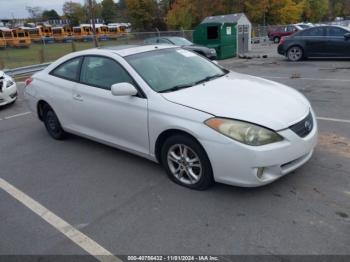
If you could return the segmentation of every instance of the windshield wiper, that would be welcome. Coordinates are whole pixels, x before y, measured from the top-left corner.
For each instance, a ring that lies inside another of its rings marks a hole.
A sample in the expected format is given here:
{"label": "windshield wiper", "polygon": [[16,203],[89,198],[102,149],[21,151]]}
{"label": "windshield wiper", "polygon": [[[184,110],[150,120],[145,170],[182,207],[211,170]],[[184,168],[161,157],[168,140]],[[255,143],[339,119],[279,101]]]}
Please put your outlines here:
{"label": "windshield wiper", "polygon": [[223,76],[227,74],[225,73],[221,74],[217,74],[212,76],[209,76],[203,79],[196,82],[195,81],[195,85],[201,84],[202,83],[207,82],[209,81]]}
{"label": "windshield wiper", "polygon": [[197,85],[201,84],[202,83],[207,82],[214,79],[221,77],[227,74],[227,72],[226,72],[222,74],[218,74],[211,76],[209,76],[203,79],[193,83],[180,85],[175,86],[169,89],[163,90],[158,92],[160,93],[164,93],[176,91],[187,88]]}
{"label": "windshield wiper", "polygon": [[164,93],[176,91],[187,88],[191,87],[196,84],[192,83],[190,84],[177,85],[169,89],[163,90],[158,92],[160,93]]}

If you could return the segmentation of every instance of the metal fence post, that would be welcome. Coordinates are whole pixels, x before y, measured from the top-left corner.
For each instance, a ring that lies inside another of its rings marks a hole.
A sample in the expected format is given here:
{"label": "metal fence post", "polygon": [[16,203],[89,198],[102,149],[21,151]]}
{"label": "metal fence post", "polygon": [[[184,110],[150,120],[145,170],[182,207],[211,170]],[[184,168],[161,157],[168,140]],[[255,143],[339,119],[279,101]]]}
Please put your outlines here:
{"label": "metal fence post", "polygon": [[45,46],[46,48],[45,44],[45,40],[46,39],[42,38],[42,42],[41,49],[39,51],[39,63],[44,63],[45,61]]}
{"label": "metal fence post", "polygon": [[76,50],[76,45],[74,41],[72,41],[71,44],[72,52],[75,52]]}

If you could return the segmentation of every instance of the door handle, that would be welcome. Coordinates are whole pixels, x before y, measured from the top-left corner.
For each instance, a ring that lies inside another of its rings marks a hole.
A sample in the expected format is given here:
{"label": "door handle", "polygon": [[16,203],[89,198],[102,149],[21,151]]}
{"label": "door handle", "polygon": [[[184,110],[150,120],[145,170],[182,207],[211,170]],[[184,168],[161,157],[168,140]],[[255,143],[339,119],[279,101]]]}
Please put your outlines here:
{"label": "door handle", "polygon": [[81,95],[80,94],[76,94],[73,96],[73,100],[74,99],[78,101],[83,101],[83,99]]}

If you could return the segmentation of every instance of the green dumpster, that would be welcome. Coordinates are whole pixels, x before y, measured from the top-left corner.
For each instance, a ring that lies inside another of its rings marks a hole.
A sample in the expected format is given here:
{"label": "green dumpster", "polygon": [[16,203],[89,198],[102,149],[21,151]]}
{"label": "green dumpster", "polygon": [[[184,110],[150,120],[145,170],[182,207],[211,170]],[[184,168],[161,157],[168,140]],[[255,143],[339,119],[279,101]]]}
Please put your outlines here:
{"label": "green dumpster", "polygon": [[237,53],[236,24],[234,23],[223,23],[214,22],[210,23],[203,23],[197,26],[193,34],[193,39],[194,43],[206,46],[210,48],[215,48],[217,55],[217,59],[224,59],[228,58],[235,57]]}

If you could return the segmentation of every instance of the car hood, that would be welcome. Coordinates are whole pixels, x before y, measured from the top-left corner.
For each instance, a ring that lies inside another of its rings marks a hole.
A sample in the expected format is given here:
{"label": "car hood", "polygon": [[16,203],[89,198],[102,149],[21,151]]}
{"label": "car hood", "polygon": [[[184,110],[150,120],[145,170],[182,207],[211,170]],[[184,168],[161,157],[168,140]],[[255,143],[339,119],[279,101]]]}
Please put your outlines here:
{"label": "car hood", "polygon": [[204,46],[198,45],[192,44],[194,45],[191,45],[183,46],[184,49],[197,50],[207,51],[210,49]]}
{"label": "car hood", "polygon": [[249,122],[264,126],[277,131],[287,128],[300,120],[308,114],[310,109],[310,104],[304,96],[295,90],[291,88],[275,82],[256,77],[231,72],[226,76],[189,88],[169,93],[163,93],[162,96],[169,101],[209,113],[215,116],[235,119]]}

